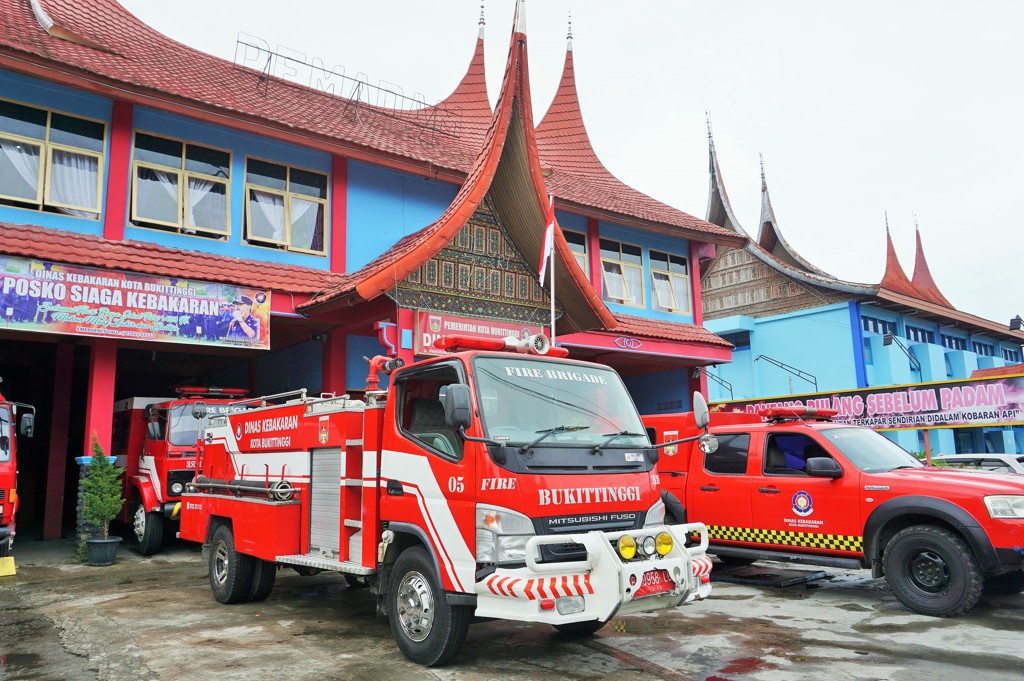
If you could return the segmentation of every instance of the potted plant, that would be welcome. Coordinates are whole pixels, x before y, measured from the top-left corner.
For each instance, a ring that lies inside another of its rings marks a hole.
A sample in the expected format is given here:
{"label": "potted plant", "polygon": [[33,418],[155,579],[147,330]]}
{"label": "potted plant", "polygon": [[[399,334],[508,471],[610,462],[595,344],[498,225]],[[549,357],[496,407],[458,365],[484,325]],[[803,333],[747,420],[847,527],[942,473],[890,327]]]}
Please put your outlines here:
{"label": "potted plant", "polygon": [[120,477],[124,471],[114,465],[114,457],[106,456],[95,434],[92,437],[92,456],[89,461],[88,474],[81,480],[82,492],[82,518],[93,527],[97,535],[86,539],[86,558],[89,565],[100,566],[112,565],[118,545],[122,540],[121,536],[109,536],[109,523],[117,516],[124,504],[123,489]]}

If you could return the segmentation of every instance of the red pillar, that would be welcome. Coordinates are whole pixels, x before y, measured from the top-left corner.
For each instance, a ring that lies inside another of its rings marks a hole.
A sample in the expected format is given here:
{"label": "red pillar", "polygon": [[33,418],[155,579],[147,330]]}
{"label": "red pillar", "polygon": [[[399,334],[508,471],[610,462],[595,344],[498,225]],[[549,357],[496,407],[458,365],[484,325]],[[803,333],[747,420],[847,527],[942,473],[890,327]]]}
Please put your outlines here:
{"label": "red pillar", "polygon": [[[702,250],[695,243],[691,241],[690,246],[690,254],[689,259],[691,283],[691,287],[693,302],[693,314],[694,324],[698,326],[703,326],[702,295],[702,291],[700,281],[700,274],[699,255]],[[703,378],[704,387],[706,392],[706,378]]]}
{"label": "red pillar", "polygon": [[47,470],[46,495],[44,514],[43,539],[57,539],[61,537],[64,497],[65,478],[68,459],[67,451],[72,378],[75,346],[72,342],[61,342],[56,345],[56,361],[49,440],[49,448]]}
{"label": "red pillar", "polygon": [[602,271],[600,253],[600,244],[599,225],[597,220],[593,218],[588,218],[587,223],[587,251],[589,266],[589,275],[590,282],[599,297],[603,296],[602,289],[603,284],[602,277]]}
{"label": "red pillar", "polygon": [[117,340],[97,339],[91,345],[85,428],[84,456],[92,456],[92,436],[96,435],[100,445],[107,454],[111,454],[112,426],[112,415],[116,369]]}
{"label": "red pillar", "polygon": [[345,157],[334,155],[332,159],[331,192],[331,209],[330,224],[331,228],[330,243],[330,271],[335,272],[345,272],[347,265],[347,181],[348,161]]}
{"label": "red pillar", "polygon": [[108,179],[103,237],[110,240],[123,240],[127,218],[127,198],[130,185],[133,105],[125,101],[115,100],[113,104],[111,131],[111,145],[108,161]]}
{"label": "red pillar", "polygon": [[323,344],[322,357],[322,375],[321,390],[325,392],[333,392],[340,395],[346,391],[347,383],[346,369],[347,349],[347,336],[339,330],[333,330],[327,334],[327,341]]}

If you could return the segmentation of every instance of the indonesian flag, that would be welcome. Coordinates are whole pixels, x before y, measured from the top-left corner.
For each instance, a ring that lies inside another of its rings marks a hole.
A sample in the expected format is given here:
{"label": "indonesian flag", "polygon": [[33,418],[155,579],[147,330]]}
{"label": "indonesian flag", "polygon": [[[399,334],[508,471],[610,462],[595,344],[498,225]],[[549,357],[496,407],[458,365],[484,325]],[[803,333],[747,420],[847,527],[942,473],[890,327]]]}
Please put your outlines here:
{"label": "indonesian flag", "polygon": [[553,245],[555,220],[553,204],[553,195],[549,193],[549,203],[546,212],[545,220],[546,224],[543,244],[540,255],[539,276],[541,284],[543,284],[549,260],[553,255]]}

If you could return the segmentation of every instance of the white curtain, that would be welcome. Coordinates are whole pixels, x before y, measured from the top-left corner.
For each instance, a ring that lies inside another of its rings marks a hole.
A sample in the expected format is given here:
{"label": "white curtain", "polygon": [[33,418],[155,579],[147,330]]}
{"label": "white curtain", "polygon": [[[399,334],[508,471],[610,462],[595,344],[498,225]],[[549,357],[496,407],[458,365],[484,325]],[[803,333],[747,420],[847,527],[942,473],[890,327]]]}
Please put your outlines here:
{"label": "white curtain", "polygon": [[655,307],[674,311],[678,306],[675,296],[675,291],[671,281],[669,275],[661,272],[652,272],[652,280],[655,297]]}
{"label": "white curtain", "polygon": [[[26,199],[34,202],[38,196],[40,159],[40,146],[0,138],[0,193]],[[27,184],[27,190],[19,191],[21,183]]]}
{"label": "white curtain", "polygon": [[293,198],[291,202],[291,246],[309,250],[321,250],[323,246],[323,238],[322,234],[323,226],[323,207],[320,203],[297,198]]}
{"label": "white curtain", "polygon": [[642,272],[641,268],[622,266],[623,274],[627,283],[628,289],[632,304],[637,305],[641,305],[643,301],[643,293]]}
{"label": "white curtain", "polygon": [[[187,226],[213,230],[220,232],[226,231],[227,211],[226,194],[223,184],[197,177],[189,176],[188,181],[188,203]],[[210,196],[215,187],[221,189],[214,196]]]}
{"label": "white curtain", "polygon": [[50,171],[49,201],[86,207],[94,210],[81,210],[65,208],[57,208],[60,212],[81,217],[96,217],[98,213],[97,199],[99,178],[97,157],[57,149],[52,151],[52,161]]}
{"label": "white curtain", "polygon": [[258,227],[256,218],[254,216],[249,226],[250,236],[283,241],[285,237],[284,206],[284,197],[276,194],[254,190],[250,190],[251,215],[254,208],[259,211],[259,215],[263,217],[263,222],[269,226],[271,233],[266,233],[266,229]]}
{"label": "white curtain", "polygon": [[148,168],[139,168],[136,185],[138,193],[136,204],[137,219],[143,220],[150,219],[173,223],[178,221],[177,209],[178,201],[178,176],[170,172]]}

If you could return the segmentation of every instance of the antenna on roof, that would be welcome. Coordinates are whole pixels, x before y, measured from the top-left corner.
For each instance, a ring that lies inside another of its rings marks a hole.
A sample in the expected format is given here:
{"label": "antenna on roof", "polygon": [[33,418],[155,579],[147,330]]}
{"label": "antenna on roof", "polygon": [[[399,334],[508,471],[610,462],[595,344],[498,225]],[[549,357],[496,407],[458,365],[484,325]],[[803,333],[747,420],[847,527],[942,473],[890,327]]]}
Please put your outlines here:
{"label": "antenna on roof", "polygon": [[568,23],[567,40],[571,42],[573,38],[572,29],[572,18],[571,9],[569,10]]}
{"label": "antenna on roof", "polygon": [[914,221],[915,228],[915,232],[919,231],[918,221],[917,217],[916,212],[912,212]]}
{"label": "antenna on roof", "polygon": [[886,233],[889,234],[890,232],[887,211],[885,211],[885,219]]}
{"label": "antenna on roof", "polygon": [[759,152],[761,176],[763,183],[765,179],[765,176],[763,154]]}
{"label": "antenna on roof", "polygon": [[707,109],[705,111],[709,140],[713,139],[712,138],[712,126],[711,122],[710,113]]}

